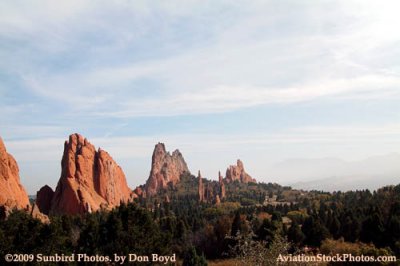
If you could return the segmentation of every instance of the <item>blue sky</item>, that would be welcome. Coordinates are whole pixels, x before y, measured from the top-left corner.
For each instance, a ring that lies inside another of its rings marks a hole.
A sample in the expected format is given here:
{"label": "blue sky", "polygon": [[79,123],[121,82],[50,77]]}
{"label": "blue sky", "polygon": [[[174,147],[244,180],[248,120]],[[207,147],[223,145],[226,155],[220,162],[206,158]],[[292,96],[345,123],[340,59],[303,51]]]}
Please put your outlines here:
{"label": "blue sky", "polygon": [[199,168],[207,178],[217,178],[217,173],[241,157],[249,173],[260,180],[284,182],[268,176],[268,166],[289,158],[314,158],[335,157],[347,160],[355,160],[377,155],[400,151],[400,33],[397,1],[116,1],[1,1],[0,6],[0,133],[9,151],[19,162],[22,181],[31,195],[46,183],[54,187],[59,177],[63,143],[70,133],[80,132],[96,146],[107,150],[123,168],[131,187],[144,183],[148,176],[152,150],[157,141],[164,142],[169,150],[180,149],[194,174]]}

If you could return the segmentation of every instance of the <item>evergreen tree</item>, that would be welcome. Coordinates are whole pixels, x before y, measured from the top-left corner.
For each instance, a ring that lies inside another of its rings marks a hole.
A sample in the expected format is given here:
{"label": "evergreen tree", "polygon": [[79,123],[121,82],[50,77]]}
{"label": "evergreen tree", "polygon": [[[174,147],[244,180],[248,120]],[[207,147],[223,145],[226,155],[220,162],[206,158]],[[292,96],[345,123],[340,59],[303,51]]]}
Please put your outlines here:
{"label": "evergreen tree", "polygon": [[231,236],[235,236],[240,232],[241,228],[241,224],[242,224],[241,220],[240,213],[239,211],[236,211],[232,224],[231,231]]}
{"label": "evergreen tree", "polygon": [[334,214],[333,213],[331,222],[329,226],[329,230],[331,234],[334,238],[338,238],[340,233],[340,226],[341,228],[340,222],[336,215]]}
{"label": "evergreen tree", "polygon": [[365,220],[362,224],[362,229],[360,237],[360,240],[366,243],[370,243],[371,242],[375,244],[376,246],[380,247],[384,246],[383,240],[384,228],[382,219],[380,215],[376,212],[375,212]]}
{"label": "evergreen tree", "polygon": [[196,251],[196,250],[192,245],[185,254],[182,266],[207,266],[207,262],[204,256],[203,255],[199,256]]}
{"label": "evergreen tree", "polygon": [[300,227],[301,226],[296,223],[294,221],[288,230],[287,237],[288,235],[288,240],[294,243],[295,245],[300,246],[303,242],[305,238],[305,236]]}
{"label": "evergreen tree", "polygon": [[256,232],[257,239],[265,241],[268,243],[271,243],[274,237],[277,230],[277,228],[275,225],[275,223],[267,219],[264,219],[263,222],[260,227]]}
{"label": "evergreen tree", "polygon": [[305,221],[303,225],[302,230],[305,236],[306,236],[305,243],[309,245],[317,247],[320,246],[321,242],[325,239],[329,237],[329,232],[323,224],[316,218],[312,216],[309,216]]}

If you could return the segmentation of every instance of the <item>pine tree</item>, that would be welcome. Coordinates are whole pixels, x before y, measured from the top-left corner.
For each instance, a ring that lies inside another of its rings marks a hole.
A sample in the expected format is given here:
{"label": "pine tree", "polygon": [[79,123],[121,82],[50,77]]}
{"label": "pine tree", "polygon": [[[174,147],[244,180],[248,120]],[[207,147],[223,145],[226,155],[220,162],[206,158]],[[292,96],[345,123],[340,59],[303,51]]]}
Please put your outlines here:
{"label": "pine tree", "polygon": [[288,235],[288,240],[294,243],[295,245],[300,246],[303,242],[305,238],[305,236],[300,227],[296,222],[293,222],[289,229],[288,230],[287,237]]}
{"label": "pine tree", "polygon": [[203,255],[199,256],[196,251],[196,249],[192,246],[191,246],[186,253],[184,257],[183,264],[181,265],[186,266],[207,266],[207,262],[204,256]]}

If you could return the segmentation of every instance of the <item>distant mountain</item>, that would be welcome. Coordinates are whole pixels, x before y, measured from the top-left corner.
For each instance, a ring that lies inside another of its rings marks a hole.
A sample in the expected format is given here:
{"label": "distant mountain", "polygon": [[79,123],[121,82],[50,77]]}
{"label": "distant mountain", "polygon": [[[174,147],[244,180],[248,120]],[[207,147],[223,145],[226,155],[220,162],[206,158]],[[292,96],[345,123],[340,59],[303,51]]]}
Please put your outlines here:
{"label": "distant mountain", "polygon": [[334,177],[316,180],[304,182],[298,182],[289,185],[295,189],[312,190],[319,190],[331,192],[336,191],[362,190],[364,189],[375,190],[383,186],[400,184],[400,175],[394,176],[375,175],[365,176],[367,175],[359,176],[355,175],[353,176],[344,176]]}
{"label": "distant mountain", "polygon": [[347,161],[335,158],[307,159],[292,159],[281,162],[272,166],[269,170],[269,176],[279,179],[279,183],[291,185],[293,188],[310,190],[311,189],[330,191],[341,190],[343,191],[367,188],[371,190],[387,185],[400,183],[400,154],[396,153],[392,153],[386,155],[370,157],[366,159],[357,161]]}

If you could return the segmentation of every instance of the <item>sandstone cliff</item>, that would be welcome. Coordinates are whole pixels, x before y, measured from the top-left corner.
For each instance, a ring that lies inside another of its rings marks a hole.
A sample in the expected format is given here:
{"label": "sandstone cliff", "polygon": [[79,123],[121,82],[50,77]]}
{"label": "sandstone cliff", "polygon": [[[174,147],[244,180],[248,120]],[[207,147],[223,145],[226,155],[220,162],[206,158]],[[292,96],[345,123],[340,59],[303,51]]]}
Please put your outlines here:
{"label": "sandstone cliff", "polygon": [[17,163],[12,155],[8,154],[2,139],[0,138],[0,206],[5,206],[9,208],[27,209],[29,205],[29,201],[28,196],[24,188],[20,183],[19,170]]}
{"label": "sandstone cliff", "polygon": [[198,172],[198,194],[199,202],[203,202],[205,201],[204,196],[204,192],[205,192],[203,184],[202,175],[201,177],[200,169]]}
{"label": "sandstone cliff", "polygon": [[237,165],[236,166],[234,165],[229,166],[227,170],[226,171],[226,180],[228,183],[231,182],[238,181],[242,183],[255,182],[257,181],[250,176],[250,175],[245,172],[244,167],[244,166],[241,160],[238,159],[237,161]]}
{"label": "sandstone cliff", "polygon": [[[46,202],[45,200],[37,202],[40,210],[47,211],[53,214],[82,214],[88,212],[96,211],[101,208],[110,209],[118,205],[122,202],[126,202],[130,200],[133,195],[127,184],[123,171],[116,163],[106,151],[99,149],[96,151],[95,147],[85,138],[78,134],[72,134],[64,145],[64,151],[61,163],[62,170],[59,182],[50,203]],[[50,190],[42,188],[38,194],[39,199],[49,197]]]}
{"label": "sandstone cliff", "polygon": [[181,175],[185,173],[190,173],[186,163],[182,155],[179,150],[175,150],[172,155],[168,152],[166,152],[165,145],[162,143],[158,143],[155,147],[152,157],[152,162],[150,175],[147,181],[145,186],[146,196],[150,196],[154,195],[159,191],[164,188],[166,188],[168,184],[175,186],[177,182],[179,182]]}

